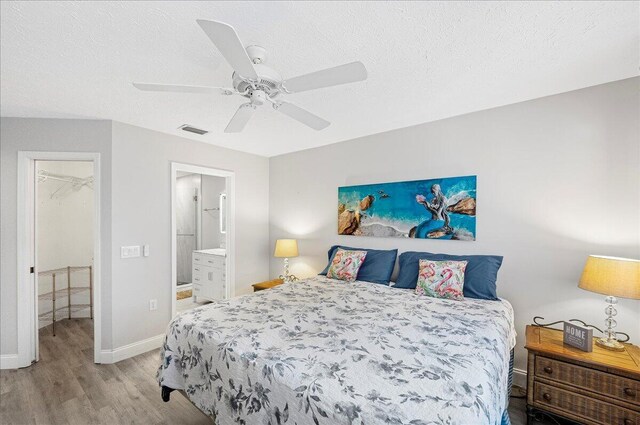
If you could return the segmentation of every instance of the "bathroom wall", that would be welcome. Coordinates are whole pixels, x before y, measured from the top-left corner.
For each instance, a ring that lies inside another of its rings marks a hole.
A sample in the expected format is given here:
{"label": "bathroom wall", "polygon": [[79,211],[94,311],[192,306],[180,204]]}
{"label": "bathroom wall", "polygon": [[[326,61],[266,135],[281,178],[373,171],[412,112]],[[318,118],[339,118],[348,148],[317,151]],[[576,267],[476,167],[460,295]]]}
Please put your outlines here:
{"label": "bathroom wall", "polygon": [[[225,239],[225,235],[220,232],[219,220],[221,215],[219,195],[225,192],[226,179],[221,177],[202,175],[200,210],[201,208],[201,245],[202,249],[224,247]],[[219,208],[216,210],[212,210],[206,211],[204,210]]]}
{"label": "bathroom wall", "polygon": [[192,252],[201,247],[200,240],[200,218],[199,203],[194,198],[200,194],[201,178],[200,174],[189,174],[178,176],[176,180],[176,229],[177,279],[177,283],[192,283]]}

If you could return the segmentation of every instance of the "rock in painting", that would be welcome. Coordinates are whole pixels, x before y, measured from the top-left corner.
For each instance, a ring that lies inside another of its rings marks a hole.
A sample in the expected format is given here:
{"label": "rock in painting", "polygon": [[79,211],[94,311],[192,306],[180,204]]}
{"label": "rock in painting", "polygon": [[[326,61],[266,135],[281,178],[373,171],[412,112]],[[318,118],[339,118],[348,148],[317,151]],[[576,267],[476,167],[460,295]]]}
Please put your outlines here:
{"label": "rock in painting", "polygon": [[345,204],[341,203],[339,203],[338,210],[338,215],[342,214],[345,210],[346,208]]}
{"label": "rock in painting", "polygon": [[468,241],[472,241],[476,239],[475,238],[473,234],[469,231],[465,229],[455,229],[453,235],[451,239],[454,240]]}
{"label": "rock in painting", "polygon": [[338,233],[341,235],[350,235],[354,233],[358,229],[359,223],[359,214],[352,210],[345,210],[339,215],[338,224]]}
{"label": "rock in painting", "polygon": [[424,221],[417,226],[416,227],[414,238],[444,239],[452,239],[452,234],[447,232],[444,220],[436,220],[431,219]]}
{"label": "rock in painting", "polygon": [[360,202],[359,207],[361,211],[364,211],[370,208],[374,200],[375,199],[373,195],[366,195]]}
{"label": "rock in painting", "polygon": [[459,201],[453,205],[450,205],[446,210],[453,213],[463,214],[468,215],[475,216],[476,212],[476,203],[475,198],[468,197]]}
{"label": "rock in painting", "polygon": [[[448,234],[446,230],[442,228],[429,232],[427,235],[427,238],[432,239],[439,239],[443,238],[444,240],[444,236],[447,236]],[[450,237],[445,239],[453,238],[451,237],[453,236],[448,236]]]}

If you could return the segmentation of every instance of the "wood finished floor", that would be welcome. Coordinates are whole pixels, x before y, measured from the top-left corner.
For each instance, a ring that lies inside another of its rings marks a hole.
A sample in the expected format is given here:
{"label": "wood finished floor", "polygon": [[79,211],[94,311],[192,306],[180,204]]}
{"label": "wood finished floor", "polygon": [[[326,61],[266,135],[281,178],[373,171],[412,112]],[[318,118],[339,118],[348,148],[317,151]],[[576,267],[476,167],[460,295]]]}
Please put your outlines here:
{"label": "wood finished floor", "polygon": [[[28,368],[0,371],[0,424],[7,425],[20,424],[75,424],[79,425],[96,424],[184,424],[188,425],[211,424],[211,420],[192,405],[179,393],[173,392],[169,403],[162,402],[155,375],[159,360],[159,351],[155,350],[111,365],[98,365],[93,363],[92,321],[88,319],[71,319],[56,323],[57,336],[53,337],[50,326],[40,330],[40,361]],[[509,409],[512,425],[526,425],[525,400],[512,398]],[[540,425],[553,425],[555,422],[536,422]]]}
{"label": "wood finished floor", "polygon": [[158,385],[155,380],[155,373],[159,363],[159,354],[156,350],[114,364],[98,365],[93,363],[92,321],[88,319],[72,319],[55,323],[57,336],[53,337],[50,326],[40,330],[40,361],[31,367],[12,371],[0,371],[0,423],[4,425],[15,424],[173,424],[211,425],[211,421],[178,393],[173,392],[170,403],[164,403],[161,399]]}

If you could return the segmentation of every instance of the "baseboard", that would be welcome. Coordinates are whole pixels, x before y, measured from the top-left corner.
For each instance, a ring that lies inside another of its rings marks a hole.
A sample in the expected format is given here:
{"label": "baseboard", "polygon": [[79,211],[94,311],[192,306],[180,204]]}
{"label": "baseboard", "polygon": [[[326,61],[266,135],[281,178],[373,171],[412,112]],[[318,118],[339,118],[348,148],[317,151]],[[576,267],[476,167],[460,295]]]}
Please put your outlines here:
{"label": "baseboard", "polygon": [[111,350],[101,350],[101,359],[100,363],[106,364],[115,363],[158,348],[162,346],[165,337],[164,333],[156,336]]}
{"label": "baseboard", "polygon": [[514,368],[513,371],[513,384],[519,386],[523,388],[527,388],[527,373],[525,370]]}
{"label": "baseboard", "polygon": [[19,367],[18,356],[17,354],[2,354],[4,355],[0,355],[0,369],[16,369]]}

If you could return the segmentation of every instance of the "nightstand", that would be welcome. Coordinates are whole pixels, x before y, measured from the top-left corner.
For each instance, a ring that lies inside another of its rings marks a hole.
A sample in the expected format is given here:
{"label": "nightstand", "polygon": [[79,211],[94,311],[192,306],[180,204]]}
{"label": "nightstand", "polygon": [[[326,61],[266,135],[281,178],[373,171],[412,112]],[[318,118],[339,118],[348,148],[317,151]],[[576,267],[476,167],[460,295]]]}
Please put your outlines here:
{"label": "nightstand", "polygon": [[283,284],[284,281],[281,279],[274,279],[272,280],[266,281],[258,283],[256,283],[252,285],[254,292],[272,288],[273,287]]}
{"label": "nightstand", "polygon": [[528,351],[527,382],[527,425],[533,424],[535,417],[540,413],[552,414],[588,425],[640,425],[640,347],[630,344],[625,344],[625,351],[617,352],[604,349],[593,344],[593,351],[589,353],[563,344],[563,331],[533,326],[526,326],[526,347]]}

